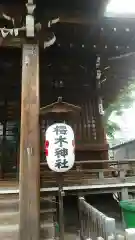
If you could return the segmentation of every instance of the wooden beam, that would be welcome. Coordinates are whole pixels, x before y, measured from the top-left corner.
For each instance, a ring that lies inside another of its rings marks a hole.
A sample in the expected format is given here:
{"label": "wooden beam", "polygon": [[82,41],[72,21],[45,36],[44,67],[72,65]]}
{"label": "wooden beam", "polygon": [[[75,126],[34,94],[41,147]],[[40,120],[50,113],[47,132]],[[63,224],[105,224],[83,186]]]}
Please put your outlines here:
{"label": "wooden beam", "polygon": [[[69,10],[69,11],[65,8],[61,9],[63,8],[61,6],[57,6],[57,8],[51,8],[40,4],[39,6],[37,3],[35,14],[36,18],[43,24],[48,23],[46,22],[50,20],[59,17],[61,23],[68,23],[75,24],[90,25],[97,24],[97,19],[101,24],[105,21],[108,21],[108,18],[103,20],[103,17],[102,19],[100,18],[104,16],[104,12],[107,5],[107,1],[110,1],[108,0],[102,1],[98,6],[99,9],[94,13],[96,14],[91,13],[91,11],[79,10],[74,8]],[[21,27],[22,17],[26,16],[27,10],[25,4],[15,4],[11,3],[13,4],[0,4],[0,17],[1,19],[3,17],[3,13],[12,18],[14,18],[15,22],[15,27]],[[118,18],[114,17],[116,18],[109,18],[109,24],[110,22],[115,25],[113,26],[115,27],[119,24],[125,26],[125,24],[130,24],[130,26],[134,27],[134,18],[128,17],[122,18]],[[85,7],[85,2],[84,5]]]}
{"label": "wooden beam", "polygon": [[[35,15],[37,14],[40,22],[45,23],[48,19],[48,21],[52,19],[53,18],[59,17],[60,18],[60,22],[65,23],[81,24],[85,24],[89,25],[93,23],[93,22],[96,23],[96,19],[92,19],[94,18],[90,16],[86,16],[85,11],[83,14],[81,13],[78,14],[78,11],[72,10],[74,11],[67,12],[67,9],[62,9],[59,7],[56,9],[51,9],[43,6],[43,9],[41,6],[39,9],[38,5],[36,9]],[[25,4],[11,5],[10,3],[9,5],[5,4],[0,4],[0,17],[4,16],[3,15],[3,13],[11,17],[11,18],[15,18],[15,24],[19,25],[18,28],[20,23],[23,15],[24,17],[27,11],[26,10]],[[41,17],[41,18],[39,17],[40,15]]]}
{"label": "wooden beam", "polygon": [[22,86],[21,109],[21,128],[20,151],[20,223],[19,240],[39,240],[40,230],[40,218],[39,214],[40,206],[40,160],[39,125],[39,50],[38,45],[24,45],[23,48],[22,73]]}
{"label": "wooden beam", "polygon": [[[82,36],[85,36],[84,32],[80,29],[81,26],[85,28],[87,25],[86,35],[88,31],[92,36],[90,36],[90,41],[87,41],[86,45],[90,42],[97,48],[104,49],[106,54],[107,48],[106,50],[105,46],[109,48],[107,45],[106,38],[104,39],[104,32],[109,30],[105,26],[109,26],[110,30],[114,36],[112,29],[117,27],[119,29],[127,28],[131,29],[130,32],[134,31],[134,19],[109,19],[109,25],[108,22],[108,18],[103,18],[103,14],[106,4],[108,0],[102,0],[98,7],[99,9],[98,14],[85,13],[87,11],[79,11],[75,10],[69,11],[66,9],[60,9],[60,5],[58,8],[52,9],[37,4],[35,13],[35,17],[36,21],[40,22],[42,26],[42,31],[38,34],[37,38],[40,38],[40,44],[43,49],[43,41],[46,37],[47,30],[48,26],[48,22],[51,20],[59,17],[61,25],[67,25],[75,25],[76,28],[79,24],[80,33],[82,31]],[[21,22],[25,22],[26,10],[25,5],[21,4],[16,5],[10,4],[8,5],[4,4],[0,4],[0,20],[2,19],[2,22],[0,21],[0,27],[4,26],[3,19],[3,13],[12,18],[14,18],[14,28],[18,28],[22,27]],[[26,43],[25,33],[21,32],[18,37],[13,37],[9,34],[5,39],[1,38],[1,33],[0,36],[0,46],[4,46],[21,47],[21,45]],[[66,38],[64,34],[64,39],[69,39],[69,41],[74,41],[74,36],[72,35],[76,32],[74,28],[72,28],[73,32],[69,30],[68,38]],[[93,37],[96,32],[96,41],[93,42]],[[95,25],[97,30],[99,28],[99,34],[97,37],[97,31],[95,31]],[[57,40],[59,39],[58,33],[56,34]],[[77,43],[80,38],[80,34],[79,33],[79,39],[77,36]],[[81,45],[85,45],[85,43],[80,41]],[[105,30],[100,33],[101,28]],[[85,42],[85,37],[81,40]],[[64,32],[61,28],[60,32]],[[118,46],[120,50],[122,46]],[[60,33],[60,40],[62,38]],[[128,38],[131,38],[130,34]],[[62,44],[59,41],[58,44]],[[74,42],[70,43],[74,45]],[[125,32],[127,36],[127,32],[125,31]],[[70,32],[72,33],[70,37]],[[99,38],[101,39],[99,42]],[[89,49],[89,43],[88,46]],[[103,44],[103,46],[100,45]],[[84,47],[87,48],[87,46]],[[63,43],[63,38],[62,41]],[[114,48],[113,51],[114,53]],[[22,20],[23,17],[23,21]],[[105,35],[106,36],[106,32]]]}

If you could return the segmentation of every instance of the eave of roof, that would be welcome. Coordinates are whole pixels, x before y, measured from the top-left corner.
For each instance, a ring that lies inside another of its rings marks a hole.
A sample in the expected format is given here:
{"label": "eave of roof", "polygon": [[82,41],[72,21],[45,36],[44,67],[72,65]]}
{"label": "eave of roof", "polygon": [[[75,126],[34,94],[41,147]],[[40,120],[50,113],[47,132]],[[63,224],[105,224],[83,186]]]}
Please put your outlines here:
{"label": "eave of roof", "polygon": [[124,142],[118,145],[111,147],[111,150],[114,150],[124,146],[128,145],[132,143],[135,143],[135,139],[132,139],[132,140]]}

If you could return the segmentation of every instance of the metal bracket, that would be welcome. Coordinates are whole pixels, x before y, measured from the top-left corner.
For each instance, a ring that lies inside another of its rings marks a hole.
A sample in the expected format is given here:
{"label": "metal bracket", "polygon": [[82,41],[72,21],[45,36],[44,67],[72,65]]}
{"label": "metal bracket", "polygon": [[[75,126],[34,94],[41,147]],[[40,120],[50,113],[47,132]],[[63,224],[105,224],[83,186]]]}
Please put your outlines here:
{"label": "metal bracket", "polygon": [[26,14],[26,36],[29,37],[34,37],[34,34],[35,30],[34,32],[35,27],[35,23],[33,14],[34,10],[36,7],[35,3],[34,5],[32,1],[31,1],[27,3],[26,6],[28,14],[27,16]]}
{"label": "metal bracket", "polygon": [[26,5],[27,11],[29,15],[33,15],[34,10],[36,7],[36,5],[34,4],[27,3]]}
{"label": "metal bracket", "polygon": [[61,191],[62,198],[63,197],[65,196],[65,192],[63,191]]}

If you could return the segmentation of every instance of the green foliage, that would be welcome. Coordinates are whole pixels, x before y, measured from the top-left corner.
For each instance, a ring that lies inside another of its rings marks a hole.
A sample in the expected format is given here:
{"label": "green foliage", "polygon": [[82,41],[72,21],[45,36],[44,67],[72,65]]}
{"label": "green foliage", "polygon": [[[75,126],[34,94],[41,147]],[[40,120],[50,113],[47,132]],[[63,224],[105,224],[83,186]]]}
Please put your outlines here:
{"label": "green foliage", "polygon": [[114,103],[110,104],[106,110],[105,109],[104,121],[106,129],[107,134],[109,138],[114,138],[114,136],[115,132],[120,131],[120,127],[116,122],[112,121],[109,119],[112,113],[114,113],[118,116],[120,116],[122,115],[124,110],[127,109],[128,109],[132,106],[135,101],[135,95],[134,97],[132,93],[135,92],[135,83],[133,84],[134,83],[130,84],[129,85],[127,88],[122,89],[118,97]]}
{"label": "green foliage", "polygon": [[113,122],[115,121],[108,120],[107,124],[106,125],[106,131],[109,138],[114,139],[114,134],[116,131],[120,131],[120,128],[117,123]]}

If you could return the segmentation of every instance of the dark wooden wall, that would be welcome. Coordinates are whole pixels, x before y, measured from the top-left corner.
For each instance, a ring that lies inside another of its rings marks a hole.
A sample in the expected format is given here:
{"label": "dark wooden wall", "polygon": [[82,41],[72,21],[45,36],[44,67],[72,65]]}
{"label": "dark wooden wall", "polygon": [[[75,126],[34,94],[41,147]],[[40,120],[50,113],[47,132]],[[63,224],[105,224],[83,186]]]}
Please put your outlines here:
{"label": "dark wooden wall", "polygon": [[[106,143],[106,139],[103,126],[102,117],[99,113],[98,104],[99,97],[96,87],[96,55],[93,53],[86,53],[79,52],[79,55],[70,49],[66,51],[59,50],[59,48],[55,46],[46,52],[41,54],[40,63],[40,91],[41,107],[56,101],[59,96],[62,96],[64,101],[77,105],[81,107],[81,115],[75,120],[71,120],[67,122],[74,128],[76,139],[76,160],[100,160],[108,158],[108,147]],[[11,150],[13,154],[7,158],[5,155],[3,159],[5,167],[10,166],[7,160],[11,160],[13,166],[17,161],[19,142],[19,133],[16,140],[16,135],[14,131],[14,125],[19,125],[20,120],[21,80],[21,52],[15,51],[16,55],[14,61],[11,58],[9,50],[2,50],[1,67],[2,75],[0,85],[0,121],[3,127],[3,133],[1,137],[2,141],[1,140],[3,152],[6,152],[7,146],[5,139],[14,142],[15,147],[13,151]],[[43,154],[43,147],[44,139],[43,134],[46,127],[54,122],[54,118],[50,121],[42,122],[41,125],[42,130],[41,133],[41,143],[42,160],[44,159]],[[55,84],[63,80],[63,88],[55,87]],[[14,49],[10,52],[14,55]]]}
{"label": "dark wooden wall", "polygon": [[[80,106],[82,110],[80,115],[81,116],[74,120],[67,121],[68,124],[72,126],[73,129],[75,134],[76,146],[76,160],[104,160],[108,159],[108,146],[106,141],[106,137],[102,120],[102,118],[99,113],[96,99],[92,99],[83,104],[80,105]],[[45,131],[49,126],[55,122],[55,118],[50,120],[43,120],[41,124],[41,129],[42,137],[41,141],[44,146],[45,136]],[[43,155],[41,156],[44,156],[44,152]]]}
{"label": "dark wooden wall", "polygon": [[[97,103],[96,101],[92,100],[93,101],[88,101],[84,104],[79,105],[81,108],[81,112],[79,117],[73,120],[72,119],[67,121],[68,124],[71,125],[74,130],[75,135],[76,139],[76,143],[77,145],[86,144],[92,145],[93,144],[98,144],[96,145],[104,144],[105,142],[104,126],[103,125],[102,120],[97,108],[98,108]],[[54,119],[50,119],[52,120],[46,120],[42,122],[42,131],[46,132],[45,131],[47,128],[49,126],[55,122],[57,121]]]}

